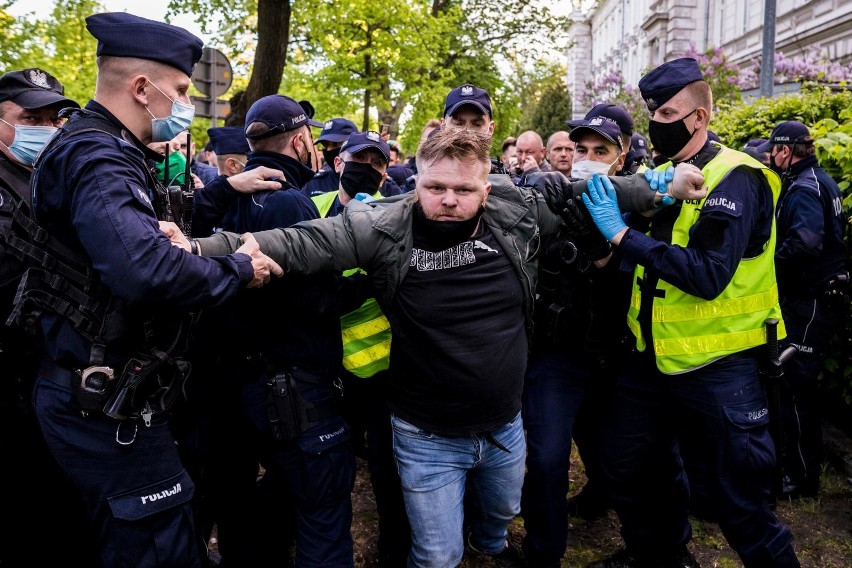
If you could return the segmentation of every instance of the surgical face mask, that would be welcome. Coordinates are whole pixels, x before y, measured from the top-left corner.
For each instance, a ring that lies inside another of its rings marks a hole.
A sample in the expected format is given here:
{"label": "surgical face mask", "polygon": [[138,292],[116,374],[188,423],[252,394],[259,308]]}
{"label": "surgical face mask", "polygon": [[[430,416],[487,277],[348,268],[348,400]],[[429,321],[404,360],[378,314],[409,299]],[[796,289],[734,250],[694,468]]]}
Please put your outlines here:
{"label": "surgical face mask", "polygon": [[380,184],[382,180],[382,174],[379,172],[370,164],[352,161],[348,161],[344,165],[340,178],[340,182],[344,190],[353,199],[357,193],[365,193],[372,194],[379,190]]}
{"label": "surgical face mask", "polygon": [[616,160],[612,163],[601,162],[588,159],[573,163],[571,171],[571,177],[578,179],[590,179],[595,172],[602,176],[608,175],[610,170],[618,160],[616,157]]}
{"label": "surgical face mask", "polygon": [[51,126],[40,126],[14,125],[2,119],[0,120],[14,129],[15,132],[12,144],[6,147],[14,158],[21,163],[27,166],[32,166],[37,156],[58,129]]}
{"label": "surgical face mask", "polygon": [[168,99],[172,101],[172,107],[170,115],[164,118],[158,118],[153,115],[146,105],[146,109],[152,117],[152,141],[157,142],[162,142],[171,140],[180,133],[188,129],[194,117],[195,109],[193,105],[183,103],[176,99],[172,99],[167,95],[152,82],[149,79],[149,83]]}
{"label": "surgical face mask", "polygon": [[689,142],[692,138],[697,129],[690,132],[685,123],[685,119],[696,112],[697,108],[692,111],[680,119],[672,122],[666,123],[653,120],[649,121],[649,135],[654,149],[667,158],[671,158],[678,154]]}

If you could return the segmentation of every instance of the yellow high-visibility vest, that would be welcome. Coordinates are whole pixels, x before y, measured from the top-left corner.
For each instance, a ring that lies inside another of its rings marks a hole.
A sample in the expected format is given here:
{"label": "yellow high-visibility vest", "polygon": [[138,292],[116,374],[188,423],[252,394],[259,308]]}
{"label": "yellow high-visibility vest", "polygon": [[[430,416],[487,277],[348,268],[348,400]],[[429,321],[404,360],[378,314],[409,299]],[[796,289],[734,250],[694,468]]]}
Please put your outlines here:
{"label": "yellow high-visibility vest", "polygon": [[[391,337],[390,324],[374,298],[369,298],[358,308],[341,317],[341,330],[343,345],[343,366],[354,375],[363,378],[370,377],[381,371],[389,369],[389,361]],[[326,217],[338,194],[336,190],[311,197],[319,212],[321,217]],[[356,272],[364,272],[359,269],[344,271],[344,276],[348,276]],[[382,196],[377,192],[374,197],[380,200]]]}
{"label": "yellow high-visibility vest", "polygon": [[[677,374],[692,370],[722,357],[766,343],[765,319],[772,318],[779,320],[778,339],[786,336],[779,303],[774,261],[776,238],[776,228],[773,216],[771,234],[761,253],[757,257],[741,260],[731,281],[718,297],[712,300],[706,300],[689,294],[661,279],[657,287],[663,291],[662,297],[654,297],[651,313],[651,326],[656,364],[660,371],[667,374]],[[714,188],[736,167],[747,166],[760,171],[765,177],[772,191],[773,204],[777,204],[781,185],[778,176],[756,160],[743,153],[722,146],[720,153],[702,169],[708,191],[704,199],[684,202],[674,225],[671,245],[687,246],[690,229],[697,220],[705,202],[712,194]],[[645,267],[636,266],[630,306],[628,313],[628,324],[637,340],[637,349],[644,352],[646,345],[638,320],[641,298],[640,280],[645,278]],[[663,170],[670,164],[664,164],[655,170]]]}

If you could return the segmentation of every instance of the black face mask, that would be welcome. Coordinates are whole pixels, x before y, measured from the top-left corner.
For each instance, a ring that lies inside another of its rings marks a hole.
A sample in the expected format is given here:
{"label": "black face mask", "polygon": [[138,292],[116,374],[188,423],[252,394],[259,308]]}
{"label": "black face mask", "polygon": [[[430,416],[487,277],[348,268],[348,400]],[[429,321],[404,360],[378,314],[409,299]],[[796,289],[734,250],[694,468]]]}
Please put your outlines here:
{"label": "black face mask", "polygon": [[440,221],[428,219],[423,212],[420,203],[415,203],[414,208],[414,227],[422,233],[431,244],[435,251],[439,251],[466,241],[471,237],[484,211],[484,207],[480,207],[476,214],[470,220],[460,221]]}
{"label": "black face mask", "polygon": [[685,119],[696,112],[697,108],[682,118],[673,122],[667,123],[659,122],[652,119],[649,123],[649,135],[654,149],[667,158],[671,158],[676,155],[687,145],[696,131],[690,132],[685,123]]}
{"label": "black face mask", "polygon": [[313,165],[312,154],[309,147],[303,140],[303,146],[305,150],[306,155],[304,159],[300,162],[313,171]]}
{"label": "black face mask", "polygon": [[357,193],[366,193],[371,195],[378,191],[382,178],[382,174],[377,171],[372,165],[364,163],[352,161],[348,161],[344,165],[343,171],[340,177],[340,182],[344,190],[349,197],[354,199]]}
{"label": "black face mask", "polygon": [[[777,173],[779,176],[783,177],[784,172],[789,169],[790,164],[789,163],[792,158],[792,150],[790,155],[786,161],[787,163],[782,162],[779,166],[776,162],[777,152],[774,156],[770,155],[769,161],[769,165],[770,169]],[[791,150],[793,149],[791,146]]]}
{"label": "black face mask", "polygon": [[330,168],[334,168],[334,159],[339,155],[340,151],[340,147],[331,150],[325,149],[322,150],[322,154],[326,164]]}

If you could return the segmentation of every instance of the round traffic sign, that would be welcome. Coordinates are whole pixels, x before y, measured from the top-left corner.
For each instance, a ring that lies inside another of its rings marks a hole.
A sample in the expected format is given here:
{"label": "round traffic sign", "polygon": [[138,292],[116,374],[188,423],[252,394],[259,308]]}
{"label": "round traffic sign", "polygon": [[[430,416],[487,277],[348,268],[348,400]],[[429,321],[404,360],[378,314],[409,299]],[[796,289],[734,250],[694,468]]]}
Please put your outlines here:
{"label": "round traffic sign", "polygon": [[214,48],[204,47],[202,56],[193,73],[191,79],[194,86],[203,94],[208,97],[215,98],[220,96],[227,92],[232,83],[232,68],[228,59],[222,52]]}

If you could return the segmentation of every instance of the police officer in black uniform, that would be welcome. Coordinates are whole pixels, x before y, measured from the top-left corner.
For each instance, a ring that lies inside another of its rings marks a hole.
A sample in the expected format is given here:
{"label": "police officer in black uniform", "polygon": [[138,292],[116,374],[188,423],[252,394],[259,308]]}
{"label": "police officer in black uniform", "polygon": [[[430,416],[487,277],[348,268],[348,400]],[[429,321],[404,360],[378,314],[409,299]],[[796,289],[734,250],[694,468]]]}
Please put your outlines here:
{"label": "police officer in black uniform", "polygon": [[[339,316],[361,305],[368,295],[367,283],[337,278],[329,272],[308,276],[290,275],[261,292],[245,294],[216,314],[223,320],[215,329],[226,329],[239,340],[226,342],[223,374],[231,376],[231,402],[218,420],[229,422],[236,418],[248,433],[238,448],[241,464],[236,464],[235,453],[225,452],[218,457],[217,469],[240,467],[241,471],[222,473],[243,488],[247,481],[253,483],[255,475],[244,466],[247,451],[253,459],[248,464],[260,462],[274,482],[275,509],[284,517],[288,499],[296,510],[296,562],[299,566],[342,567],[353,566],[351,528],[351,494],[355,474],[349,427],[341,417],[339,370],[343,355]],[[319,216],[311,199],[298,189],[311,177],[313,141],[310,128],[319,126],[293,98],[272,94],[255,102],[246,115],[246,133],[251,149],[245,172],[264,166],[282,170],[284,191],[264,191],[241,196],[228,187],[222,175],[203,189],[195,203],[195,219],[224,217],[219,225],[227,230],[243,232],[290,226]],[[258,565],[255,560],[265,545],[230,547],[222,532],[220,542],[225,563],[242,566]],[[359,291],[351,300],[339,287]],[[248,523],[252,520],[230,518],[232,522]]]}
{"label": "police officer in black uniform", "polygon": [[[358,132],[357,126],[352,121],[338,116],[325,122],[321,132],[315,143],[322,144],[322,153],[325,164],[303,187],[303,191],[309,196],[314,196],[319,194],[338,190],[340,181],[339,176],[334,167],[334,158],[339,154],[341,146],[351,134]],[[388,197],[402,193],[403,191],[392,178],[387,178],[382,185],[379,191],[383,197]]]}
{"label": "police officer in black uniform", "polygon": [[[582,205],[571,201],[564,215],[566,222],[558,236],[545,244],[539,266],[535,318],[535,332],[523,390],[524,421],[527,431],[527,468],[522,495],[521,510],[525,526],[524,553],[531,565],[541,568],[558,567],[566,549],[569,514],[581,516],[590,520],[607,512],[605,486],[600,461],[600,431],[615,379],[631,347],[627,340],[626,315],[629,298],[630,274],[619,269],[617,259],[612,258],[611,247],[597,230]],[[572,172],[577,175],[571,180],[587,179],[594,170],[610,176],[621,167],[624,156],[619,125],[614,121],[600,115],[589,120],[573,121],[570,139],[576,144]],[[567,501],[572,436],[577,444],[588,480],[578,497]]]}
{"label": "police officer in black uniform", "polygon": [[821,416],[819,401],[818,380],[832,337],[849,313],[850,290],[845,241],[846,219],[842,207],[842,194],[837,184],[819,164],[815,155],[814,141],[806,125],[798,121],[786,121],[776,126],[769,140],[757,147],[757,152],[769,152],[769,166],[781,175],[782,189],[776,211],[778,239],[775,258],[782,312],[788,335],[780,346],[795,345],[799,351],[785,363],[781,391],[782,446],[779,452],[782,474],[781,498],[816,497],[819,489],[823,452]]}
{"label": "police officer in black uniform", "polygon": [[207,132],[210,139],[210,144],[214,152],[219,175],[231,176],[242,172],[246,165],[247,155],[250,151],[243,127],[224,126],[208,128]]}
{"label": "police officer in black uniform", "polygon": [[[38,356],[37,346],[25,330],[17,327],[0,326],[0,366],[4,376],[0,384],[0,454],[6,458],[9,465],[0,469],[0,486],[15,489],[7,493],[6,511],[13,520],[0,535],[0,563],[4,566],[53,565],[73,556],[90,566],[98,564],[91,527],[81,499],[59,468],[44,442],[31,407],[31,395]],[[25,218],[29,216],[31,202],[29,184],[34,159],[63,121],[58,115],[62,108],[80,108],[76,102],[64,96],[64,88],[56,78],[42,69],[32,68],[5,73],[0,79],[0,303],[4,319],[11,310],[17,287],[26,266],[14,244],[10,242],[15,217]],[[53,546],[43,547],[43,532],[52,534]],[[51,515],[43,514],[50,507]]]}
{"label": "police officer in black uniform", "polygon": [[190,324],[188,311],[224,302],[246,285],[261,285],[276,267],[252,245],[224,258],[200,258],[171,245],[157,218],[176,217],[167,195],[153,177],[149,161],[163,159],[145,145],[153,141],[168,141],[188,126],[194,112],[187,95],[193,66],[201,57],[202,41],[181,28],[123,13],[104,13],[87,17],[87,29],[97,38],[98,74],[95,98],[81,110],[75,110],[39,156],[32,181],[33,219],[41,226],[31,244],[44,259],[40,267],[29,268],[16,303],[17,322],[40,328],[44,347],[33,396],[36,415],[51,452],[82,496],[94,523],[102,562],[108,566],[201,566],[203,545],[196,537],[190,503],[194,487],[180,461],[169,427],[168,412],[181,390],[189,370],[180,357],[181,341]]}
{"label": "police officer in black uniform", "polygon": [[700,455],[709,471],[708,478],[721,530],[746,567],[799,567],[790,532],[771,511],[769,478],[775,462],[765,395],[758,366],[768,339],[766,321],[780,317],[774,271],[774,202],[780,188],[777,177],[752,158],[709,140],[707,125],[712,115],[712,93],[695,58],[681,58],[661,64],[638,81],[642,95],[653,115],[648,131],[654,147],[677,164],[676,170],[692,165],[703,170],[707,197],[682,201],[648,218],[633,215],[626,225],[606,179],[594,176],[583,199],[599,230],[617,250],[623,262],[635,266],[628,320],[637,349],[616,383],[607,421],[602,452],[610,501],[619,517],[626,548],[589,566],[595,568],[698,567],[687,546],[692,534],[689,522],[689,493],[680,456],[690,452]]}

